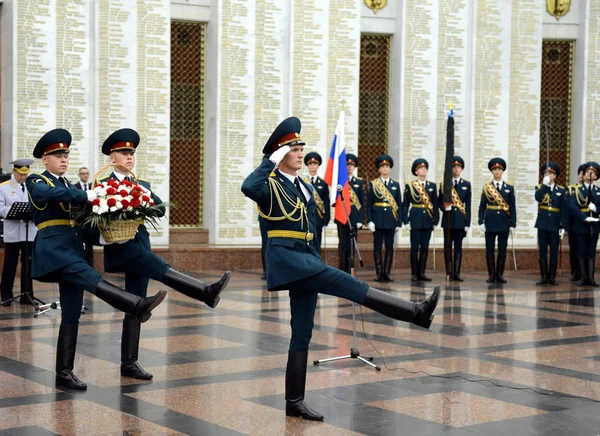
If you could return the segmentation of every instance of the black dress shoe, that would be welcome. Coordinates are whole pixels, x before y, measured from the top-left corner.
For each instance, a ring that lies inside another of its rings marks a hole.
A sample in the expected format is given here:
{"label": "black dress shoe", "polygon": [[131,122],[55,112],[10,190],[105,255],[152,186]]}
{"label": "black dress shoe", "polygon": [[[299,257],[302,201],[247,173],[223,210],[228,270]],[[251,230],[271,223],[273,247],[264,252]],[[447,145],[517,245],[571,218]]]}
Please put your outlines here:
{"label": "black dress shoe", "polygon": [[126,377],[130,377],[135,379],[144,380],[150,380],[154,377],[152,374],[144,370],[136,360],[132,362],[123,362],[121,365],[121,376]]}
{"label": "black dress shoe", "polygon": [[5,306],[6,307],[11,306],[12,302],[13,301],[7,301],[3,303],[2,302],[1,306]]}
{"label": "black dress shoe", "polygon": [[295,417],[300,417],[307,420],[318,421],[324,421],[324,416],[308,407],[305,402],[301,400],[296,402],[286,401],[286,416]]}
{"label": "black dress shoe", "polygon": [[465,280],[458,274],[454,274],[453,279],[455,281],[462,282]]}
{"label": "black dress shoe", "polygon": [[77,378],[77,376],[70,370],[64,370],[56,374],[56,385],[76,390],[87,390],[87,385]]}
{"label": "black dress shoe", "polygon": [[542,279],[537,282],[536,281],[536,285],[541,286],[541,285],[545,285],[549,283],[548,279],[544,277],[542,277]]}

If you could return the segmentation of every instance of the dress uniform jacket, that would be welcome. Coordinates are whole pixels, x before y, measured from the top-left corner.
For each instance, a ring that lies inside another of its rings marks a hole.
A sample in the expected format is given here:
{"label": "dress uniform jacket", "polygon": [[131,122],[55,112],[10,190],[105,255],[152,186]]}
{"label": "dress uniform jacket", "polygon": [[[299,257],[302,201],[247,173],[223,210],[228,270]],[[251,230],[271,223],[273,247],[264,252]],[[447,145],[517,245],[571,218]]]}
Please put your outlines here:
{"label": "dress uniform jacket", "polygon": [[422,199],[416,193],[413,195],[414,188],[412,187],[412,183],[405,186],[403,202],[403,214],[404,224],[411,224],[411,230],[432,230],[439,220],[439,213],[436,184],[425,180],[425,190],[433,206],[433,210],[428,211],[425,207]]}
{"label": "dress uniform jacket", "polygon": [[536,185],[535,199],[538,203],[538,213],[535,225],[535,228],[542,230],[558,232],[561,229],[566,227],[567,207],[566,201],[567,195],[567,191],[563,186],[555,185],[551,191],[550,187],[545,185]]}
{"label": "dress uniform jacket", "polygon": [[[326,269],[326,265],[322,261],[316,250],[313,232],[316,226],[316,207],[313,194],[305,203],[295,185],[278,170],[274,170],[275,164],[268,159],[263,159],[261,163],[246,179],[242,185],[242,192],[249,198],[256,202],[266,221],[267,232],[269,236],[267,243],[267,264],[274,267],[267,267],[267,286],[270,291],[285,289],[285,285],[317,274]],[[300,180],[307,190],[312,193],[312,185]],[[284,237],[289,235],[303,235],[303,239]],[[288,215],[288,219],[277,219]],[[276,237],[277,233],[283,237]],[[280,197],[281,201],[275,199]]]}
{"label": "dress uniform jacket", "polygon": [[514,186],[501,182],[500,187],[498,191],[504,201],[508,206],[508,211],[501,210],[500,207],[493,197],[487,194],[485,185],[481,198],[479,209],[479,225],[485,224],[487,232],[501,233],[509,231],[510,227],[516,227],[517,217]]}
{"label": "dress uniform jacket", "polygon": [[573,221],[572,228],[575,233],[590,234],[590,226],[594,234],[600,232],[600,223],[588,223],[584,222],[587,217],[591,217],[600,218],[600,213],[589,211],[589,203],[592,202],[596,205],[597,210],[600,211],[600,190],[596,185],[591,185],[591,194],[585,184],[582,184],[573,189],[573,195],[570,195],[568,199],[568,212]]}
{"label": "dress uniform jacket", "polygon": [[[328,225],[330,221],[331,213],[329,194],[329,186],[319,176],[315,176],[315,182],[313,185],[310,181],[310,175],[305,180],[307,183],[312,184],[317,208],[316,219],[316,223],[317,227],[321,228]],[[318,203],[322,201],[322,210]]]}
{"label": "dress uniform jacket", "polygon": [[30,205],[33,215],[33,221],[39,229],[33,244],[32,277],[39,281],[48,281],[43,278],[52,272],[82,260],[84,255],[82,236],[79,228],[71,226],[70,205],[86,204],[87,200],[87,194],[70,186],[66,187],[54,176],[45,170],[42,174],[30,174],[26,180],[26,185],[30,200]]}
{"label": "dress uniform jacket", "polygon": [[[460,201],[464,206],[464,210],[462,210],[462,205],[460,208],[453,204],[450,216],[450,229],[457,229],[464,230],[465,227],[471,227],[471,210],[472,196],[471,183],[461,178],[458,182],[456,186],[453,187]],[[443,184],[441,184],[438,198],[440,211],[445,211],[445,207],[443,197]],[[448,227],[447,215],[444,215],[441,222],[442,228]]]}
{"label": "dress uniform jacket", "polygon": [[[135,238],[122,244],[115,243],[104,246],[104,267],[107,272],[117,272],[121,271],[120,266],[142,255],[143,250],[151,251],[150,236],[145,224],[141,224],[138,228]],[[164,203],[158,196],[151,191],[151,183],[145,180],[138,179],[137,183],[152,192],[152,198],[156,206]],[[114,172],[110,176],[101,180],[104,184],[109,178],[119,180]]]}
{"label": "dress uniform jacket", "polygon": [[367,218],[368,222],[373,222],[377,230],[394,229],[402,226],[402,198],[400,190],[400,184],[390,178],[387,185],[383,187],[395,201],[398,208],[394,217],[393,208],[386,197],[385,193],[378,194],[379,189],[375,187],[375,181],[369,182],[369,192],[367,200]]}
{"label": "dress uniform jacket", "polygon": [[[29,202],[27,190],[23,190],[20,184],[12,176],[11,179],[0,184],[0,217],[5,218],[13,204],[17,202]],[[26,241],[26,227],[24,222],[13,220],[6,220],[4,223],[4,242],[9,243],[23,242]],[[28,225],[28,241],[33,241],[37,232],[37,228],[31,220]]]}

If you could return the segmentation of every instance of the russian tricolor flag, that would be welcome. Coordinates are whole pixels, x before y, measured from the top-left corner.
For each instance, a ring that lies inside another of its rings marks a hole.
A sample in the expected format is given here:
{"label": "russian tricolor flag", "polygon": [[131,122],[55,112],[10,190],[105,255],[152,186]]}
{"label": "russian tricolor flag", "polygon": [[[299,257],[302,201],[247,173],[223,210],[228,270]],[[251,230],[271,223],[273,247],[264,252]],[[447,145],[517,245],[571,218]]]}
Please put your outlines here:
{"label": "russian tricolor flag", "polygon": [[[330,200],[332,205],[335,204],[335,219],[342,224],[346,224],[351,211],[350,191],[346,161],[346,156],[344,134],[344,112],[342,111],[339,118],[334,137],[324,179],[326,183],[330,186]],[[342,186],[342,190],[344,201],[341,201],[340,194],[337,189],[338,186]],[[346,213],[343,208],[345,204]]]}

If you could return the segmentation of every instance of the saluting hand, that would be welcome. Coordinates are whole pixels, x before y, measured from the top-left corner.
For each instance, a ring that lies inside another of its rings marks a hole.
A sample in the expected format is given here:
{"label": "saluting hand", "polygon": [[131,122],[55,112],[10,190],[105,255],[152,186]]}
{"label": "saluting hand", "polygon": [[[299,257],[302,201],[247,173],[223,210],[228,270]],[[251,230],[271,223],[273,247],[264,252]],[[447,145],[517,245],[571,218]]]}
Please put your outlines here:
{"label": "saluting hand", "polygon": [[276,165],[277,165],[282,161],[286,154],[290,151],[290,147],[286,145],[281,147],[277,150],[271,154],[270,160]]}

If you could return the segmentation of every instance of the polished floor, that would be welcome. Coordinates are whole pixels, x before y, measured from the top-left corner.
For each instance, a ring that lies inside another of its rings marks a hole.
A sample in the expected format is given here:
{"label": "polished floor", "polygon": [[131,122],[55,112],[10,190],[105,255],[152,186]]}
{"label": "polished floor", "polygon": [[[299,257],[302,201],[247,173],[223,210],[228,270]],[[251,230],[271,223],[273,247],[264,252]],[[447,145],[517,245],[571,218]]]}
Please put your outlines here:
{"label": "polished floor", "polygon": [[[34,319],[32,308],[16,304],[0,308],[0,435],[294,435],[452,435],[457,436],[494,435],[600,435],[600,290],[572,286],[563,272],[560,287],[535,287],[536,272],[507,273],[508,285],[487,286],[483,272],[465,273],[465,283],[446,285],[441,273],[433,273],[434,283],[442,283],[442,297],[431,331],[390,320],[363,308],[357,308],[356,346],[362,355],[374,355],[374,363],[382,367],[380,372],[353,358],[309,367],[306,402],[326,416],[324,424],[284,417],[284,374],[289,335],[289,303],[287,293],[267,293],[257,271],[237,271],[216,311],[173,291],[142,329],[140,363],[155,375],[152,382],[133,381],[119,376],[121,315],[91,295],[86,293],[87,313],[82,316],[75,373],[90,386],[87,392],[65,391],[54,387],[54,357],[60,314],[57,309]],[[309,361],[348,354],[353,343],[351,303],[323,295],[319,299]],[[433,284],[412,286],[407,271],[394,273],[395,282],[380,286],[396,295],[418,301],[431,291]],[[52,300],[52,285],[36,284],[36,295],[45,300]],[[217,279],[217,271],[196,275],[205,280]],[[358,271],[362,279],[372,279],[371,271]],[[112,282],[123,283],[119,276],[107,275]],[[151,282],[152,290],[160,289],[159,283]]]}

